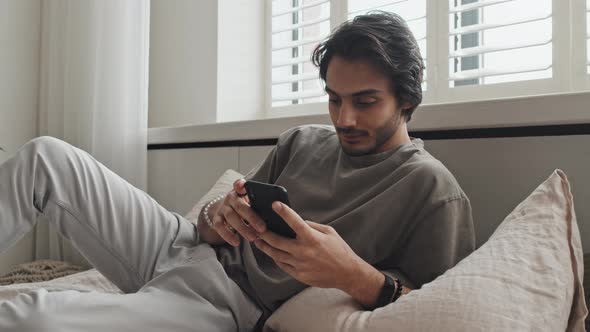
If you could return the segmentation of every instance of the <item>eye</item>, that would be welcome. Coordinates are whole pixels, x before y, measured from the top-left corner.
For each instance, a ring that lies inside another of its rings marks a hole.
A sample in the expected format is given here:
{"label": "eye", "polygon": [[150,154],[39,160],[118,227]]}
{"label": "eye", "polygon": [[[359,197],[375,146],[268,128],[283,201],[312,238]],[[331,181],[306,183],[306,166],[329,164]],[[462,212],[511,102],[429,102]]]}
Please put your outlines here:
{"label": "eye", "polygon": [[360,98],[356,100],[356,104],[362,107],[365,107],[370,106],[376,103],[378,101],[374,98],[368,98],[364,97],[366,98]]}

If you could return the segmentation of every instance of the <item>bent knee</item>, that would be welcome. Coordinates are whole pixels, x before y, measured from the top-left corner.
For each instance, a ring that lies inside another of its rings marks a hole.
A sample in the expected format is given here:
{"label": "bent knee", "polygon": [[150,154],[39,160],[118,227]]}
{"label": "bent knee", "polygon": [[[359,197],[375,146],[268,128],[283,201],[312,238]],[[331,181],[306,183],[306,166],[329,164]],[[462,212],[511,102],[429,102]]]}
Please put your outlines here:
{"label": "bent knee", "polygon": [[32,146],[35,147],[41,147],[45,149],[57,149],[62,148],[69,145],[68,143],[57,138],[50,136],[41,136],[30,140],[27,144]]}
{"label": "bent knee", "polygon": [[63,156],[63,152],[69,151],[73,146],[66,142],[51,136],[41,136],[31,140],[24,145],[23,148],[26,152],[25,153],[30,156],[39,155],[52,156],[51,160],[52,159],[57,160],[61,160]]}

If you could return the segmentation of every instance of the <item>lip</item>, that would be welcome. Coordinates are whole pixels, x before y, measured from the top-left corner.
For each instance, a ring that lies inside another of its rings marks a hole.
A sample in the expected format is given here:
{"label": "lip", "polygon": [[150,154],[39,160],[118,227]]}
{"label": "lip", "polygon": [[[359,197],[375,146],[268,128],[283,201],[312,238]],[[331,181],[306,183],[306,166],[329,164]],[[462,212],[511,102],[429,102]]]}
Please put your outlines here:
{"label": "lip", "polygon": [[341,137],[345,140],[350,141],[354,141],[358,140],[365,135],[350,135],[342,134]]}

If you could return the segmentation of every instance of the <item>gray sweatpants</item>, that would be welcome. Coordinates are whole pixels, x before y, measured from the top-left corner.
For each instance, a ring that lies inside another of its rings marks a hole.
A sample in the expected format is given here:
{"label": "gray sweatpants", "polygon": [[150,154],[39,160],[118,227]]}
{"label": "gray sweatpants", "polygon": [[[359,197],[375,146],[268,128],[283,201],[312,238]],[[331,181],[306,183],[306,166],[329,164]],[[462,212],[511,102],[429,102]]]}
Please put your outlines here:
{"label": "gray sweatpants", "polygon": [[193,225],[177,214],[166,210],[144,192],[134,187],[101,164],[85,152],[55,138],[41,137],[28,142],[15,155],[0,166],[0,253],[14,244],[32,228],[40,214],[52,223],[61,235],[70,240],[87,260],[126,294],[85,293],[74,291],[49,292],[42,290],[27,294],[21,294],[13,301],[0,302],[0,331],[251,331],[262,312],[226,274],[213,249],[207,244],[195,245],[196,231]]}

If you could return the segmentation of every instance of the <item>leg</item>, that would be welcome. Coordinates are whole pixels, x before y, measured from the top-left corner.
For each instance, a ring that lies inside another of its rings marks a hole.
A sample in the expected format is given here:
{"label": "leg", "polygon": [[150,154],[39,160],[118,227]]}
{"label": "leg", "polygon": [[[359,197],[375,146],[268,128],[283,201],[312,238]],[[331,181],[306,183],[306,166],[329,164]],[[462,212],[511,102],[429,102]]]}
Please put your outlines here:
{"label": "leg", "polygon": [[[136,293],[126,294],[83,293],[71,291],[49,293],[43,290],[28,294],[21,294],[13,301],[0,303],[0,331],[17,331],[21,332],[46,331],[117,331],[121,332],[130,331],[252,331],[260,314],[257,307],[245,297],[238,287],[226,275],[214,255],[204,254],[205,258],[193,265],[174,268],[160,275],[147,284]],[[208,245],[198,246],[206,251],[213,251]]]}
{"label": "leg", "polygon": [[144,192],[134,187],[101,164],[85,152],[57,139],[49,137],[40,137],[25,144],[11,159],[0,165],[0,252],[12,245],[32,228],[39,214],[43,214],[55,227],[60,234],[71,241],[90,263],[125,292],[135,292],[148,281],[175,265],[191,259],[194,250],[196,234],[194,227],[181,217],[166,210]]}

